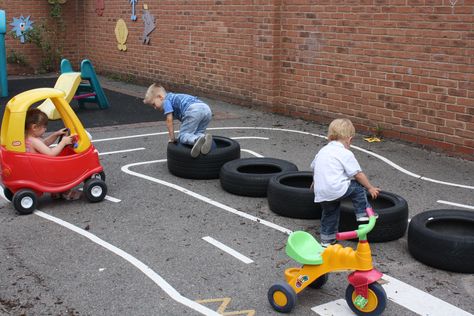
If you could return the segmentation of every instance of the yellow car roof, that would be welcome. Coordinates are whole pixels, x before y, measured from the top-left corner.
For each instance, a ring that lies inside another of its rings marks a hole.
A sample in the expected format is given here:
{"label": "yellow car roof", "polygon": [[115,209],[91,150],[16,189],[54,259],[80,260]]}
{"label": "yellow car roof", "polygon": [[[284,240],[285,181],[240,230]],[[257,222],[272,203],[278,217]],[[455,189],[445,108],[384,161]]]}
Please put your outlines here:
{"label": "yellow car roof", "polygon": [[13,97],[7,104],[7,106],[11,113],[26,112],[32,104],[45,99],[52,98],[65,97],[65,92],[61,90],[52,88],[37,88],[39,89],[34,89],[23,92]]}

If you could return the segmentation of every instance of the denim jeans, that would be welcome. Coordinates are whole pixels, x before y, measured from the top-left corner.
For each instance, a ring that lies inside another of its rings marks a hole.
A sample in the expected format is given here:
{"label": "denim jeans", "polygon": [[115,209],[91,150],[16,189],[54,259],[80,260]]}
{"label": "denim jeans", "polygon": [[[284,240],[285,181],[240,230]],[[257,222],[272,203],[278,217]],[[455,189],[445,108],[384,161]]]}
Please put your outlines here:
{"label": "denim jeans", "polygon": [[208,105],[204,103],[195,103],[190,105],[184,113],[181,125],[178,139],[180,143],[190,145],[194,145],[197,139],[205,134],[206,129],[212,118],[212,113]]}
{"label": "denim jeans", "polygon": [[354,205],[356,217],[366,216],[366,209],[371,207],[368,201],[366,189],[355,180],[351,180],[349,187],[344,195],[337,199],[332,201],[325,201],[320,203],[322,208],[321,225],[321,233],[320,235],[322,243],[330,243],[336,240],[336,234],[338,230],[340,215],[340,205],[342,199],[349,197]]}

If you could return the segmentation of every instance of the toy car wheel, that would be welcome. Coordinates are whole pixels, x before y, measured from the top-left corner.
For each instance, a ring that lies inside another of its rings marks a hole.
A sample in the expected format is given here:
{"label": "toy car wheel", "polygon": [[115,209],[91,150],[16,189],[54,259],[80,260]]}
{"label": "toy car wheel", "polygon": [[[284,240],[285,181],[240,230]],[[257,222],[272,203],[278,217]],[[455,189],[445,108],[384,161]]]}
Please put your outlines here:
{"label": "toy car wheel", "polygon": [[102,170],[101,172],[93,174],[90,178],[91,180],[92,178],[101,179],[103,181],[107,180],[106,179],[106,176],[104,172]]}
{"label": "toy car wheel", "polygon": [[310,284],[309,283],[309,287],[313,288],[314,289],[319,289],[323,286],[325,285],[329,278],[329,274],[324,274],[318,278]]}
{"label": "toy car wheel", "polygon": [[102,201],[105,197],[107,193],[107,187],[106,183],[102,180],[97,178],[91,178],[85,182],[83,190],[87,198],[90,202],[98,202]]}
{"label": "toy car wheel", "polygon": [[349,284],[346,290],[345,297],[348,304],[351,310],[357,315],[381,315],[384,310],[385,310],[387,298],[386,293],[382,286],[379,283],[375,282],[368,285],[368,294],[367,301],[366,305],[362,308],[356,305],[355,301],[356,301],[358,294],[357,294],[353,285]]}
{"label": "toy car wheel", "polygon": [[23,189],[18,191],[13,195],[12,201],[15,208],[18,212],[19,214],[24,215],[30,214],[36,209],[37,203],[37,198],[36,193],[31,190],[27,189]]}
{"label": "toy car wheel", "polygon": [[5,187],[4,190],[4,196],[10,201],[12,201],[13,195],[13,194],[10,189],[9,189]]}
{"label": "toy car wheel", "polygon": [[294,307],[296,303],[296,294],[292,287],[287,283],[280,282],[271,286],[268,292],[268,299],[271,305],[276,311],[284,313],[289,313]]}

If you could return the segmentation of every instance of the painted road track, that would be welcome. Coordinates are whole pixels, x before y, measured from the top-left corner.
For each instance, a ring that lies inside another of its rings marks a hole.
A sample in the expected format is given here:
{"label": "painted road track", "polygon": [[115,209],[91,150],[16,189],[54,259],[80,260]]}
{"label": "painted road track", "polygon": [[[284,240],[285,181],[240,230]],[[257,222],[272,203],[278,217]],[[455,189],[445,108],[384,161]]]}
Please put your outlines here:
{"label": "painted road track", "polygon": [[[157,155],[150,155],[148,159],[130,161],[120,167],[121,173],[111,172],[115,178],[121,178],[122,183],[139,186],[143,195],[139,208],[133,210],[135,215],[145,219],[144,223],[162,218],[163,224],[156,233],[155,255],[141,249],[133,253],[122,249],[118,236],[129,235],[128,238],[141,238],[130,235],[144,233],[133,229],[114,232],[91,233],[74,224],[74,217],[69,215],[69,220],[60,219],[46,209],[35,211],[36,215],[80,235],[84,244],[94,243],[103,249],[116,255],[120,264],[132,266],[143,274],[171,299],[185,309],[204,315],[275,315],[266,299],[266,291],[271,284],[282,279],[284,268],[293,264],[286,256],[283,247],[287,234],[294,230],[306,228],[307,222],[281,218],[271,213],[253,210],[263,199],[250,199],[228,195],[220,189],[217,181],[194,181],[179,179],[169,175],[166,169],[166,159],[152,159]],[[423,267],[405,254],[400,260],[409,262],[394,263],[397,267],[382,267],[396,273],[397,279],[390,272],[383,277],[389,301],[386,315],[473,315],[451,304],[449,293],[438,297],[420,289],[427,281],[417,282],[417,267]],[[342,297],[346,284],[345,275],[332,278],[322,291],[303,291],[294,315],[351,315]],[[324,139],[322,135],[288,129],[241,127],[212,128],[212,130],[222,132],[244,131],[246,136],[235,136],[242,143],[242,155],[262,157],[270,155],[264,144],[274,140],[275,134],[282,133]],[[354,146],[354,150],[370,155],[380,163],[400,174],[424,182],[460,190],[474,190],[474,185],[422,176],[405,166],[400,166],[386,157]],[[166,135],[166,133],[145,133],[133,135],[99,139],[94,141],[97,145],[117,143],[126,142],[131,139],[142,147],[130,146],[101,152],[101,158],[107,170],[108,160],[119,155],[133,155],[149,147],[143,138]],[[113,207],[133,208],[134,198],[118,186],[112,187],[110,201],[115,202]],[[395,252],[399,243],[375,244],[373,253],[389,254],[393,247]],[[154,203],[156,211],[145,212],[143,205]],[[160,239],[165,239],[176,247],[160,246]],[[429,278],[439,272],[431,270],[422,272]],[[457,203],[459,207],[473,207],[468,202]],[[434,203],[448,202],[433,195]],[[376,257],[377,263],[383,263],[381,254]],[[400,280],[405,272],[410,273],[410,277]],[[302,155],[311,157],[315,153],[311,151]],[[192,264],[179,265],[188,261],[189,253]],[[176,249],[175,257],[169,255]],[[306,160],[298,165],[306,166]],[[109,236],[114,242],[102,236]]]}

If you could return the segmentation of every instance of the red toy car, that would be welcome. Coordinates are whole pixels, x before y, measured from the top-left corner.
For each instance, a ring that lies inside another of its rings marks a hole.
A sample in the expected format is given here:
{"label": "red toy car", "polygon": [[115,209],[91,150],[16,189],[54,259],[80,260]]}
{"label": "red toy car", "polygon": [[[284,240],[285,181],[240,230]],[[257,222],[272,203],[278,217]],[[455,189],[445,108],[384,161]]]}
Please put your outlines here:
{"label": "red toy car", "polygon": [[[36,209],[38,197],[45,193],[58,193],[66,191],[84,182],[83,190],[88,200],[92,202],[99,202],[105,198],[107,191],[104,172],[99,160],[98,152],[92,144],[80,121],[64,97],[65,93],[60,90],[52,88],[42,88],[26,91],[12,98],[6,106],[1,128],[0,151],[0,175],[5,197],[11,200],[16,210],[21,214],[30,214]],[[26,113],[30,106],[45,99],[50,99],[60,114],[66,128],[68,128],[72,135],[77,135],[77,141],[74,147],[67,145],[58,156],[53,157],[41,154],[25,152],[25,121]]]}

